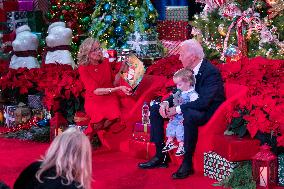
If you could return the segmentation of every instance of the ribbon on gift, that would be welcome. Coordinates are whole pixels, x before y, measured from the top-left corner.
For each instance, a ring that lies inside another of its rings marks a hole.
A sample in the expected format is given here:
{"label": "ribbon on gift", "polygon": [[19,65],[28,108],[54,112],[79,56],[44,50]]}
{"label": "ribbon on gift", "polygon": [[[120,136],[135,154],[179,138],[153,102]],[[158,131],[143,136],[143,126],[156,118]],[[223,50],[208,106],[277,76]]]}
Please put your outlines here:
{"label": "ribbon on gift", "polygon": [[135,38],[134,41],[127,41],[127,44],[132,45],[132,50],[134,50],[137,52],[135,53],[139,53],[141,52],[141,48],[140,45],[148,45],[155,44],[153,45],[157,44],[157,41],[141,41],[141,37],[140,33],[136,31],[134,34]]}
{"label": "ribbon on gift", "polygon": [[144,132],[147,133],[148,124],[143,124]]}

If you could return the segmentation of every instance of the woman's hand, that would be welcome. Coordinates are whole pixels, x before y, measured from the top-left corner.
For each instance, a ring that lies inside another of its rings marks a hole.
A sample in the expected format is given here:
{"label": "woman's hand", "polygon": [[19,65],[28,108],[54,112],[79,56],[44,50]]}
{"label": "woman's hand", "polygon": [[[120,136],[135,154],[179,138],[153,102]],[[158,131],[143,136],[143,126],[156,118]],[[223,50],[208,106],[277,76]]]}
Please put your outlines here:
{"label": "woman's hand", "polygon": [[121,63],[121,67],[120,68],[119,73],[124,73],[128,70],[129,66],[125,61]]}
{"label": "woman's hand", "polygon": [[128,87],[124,86],[119,86],[119,89],[127,95],[131,95],[132,93],[131,94],[132,90],[132,89]]}

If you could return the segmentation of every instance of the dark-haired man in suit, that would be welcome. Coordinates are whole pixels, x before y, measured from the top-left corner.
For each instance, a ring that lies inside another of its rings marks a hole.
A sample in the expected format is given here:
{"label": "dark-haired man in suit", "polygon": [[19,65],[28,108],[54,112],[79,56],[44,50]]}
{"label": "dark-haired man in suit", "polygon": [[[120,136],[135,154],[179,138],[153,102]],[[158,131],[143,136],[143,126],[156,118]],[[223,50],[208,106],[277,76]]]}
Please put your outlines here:
{"label": "dark-haired man in suit", "polygon": [[[173,97],[171,96],[165,101],[159,104],[155,104],[150,108],[151,114],[150,113],[151,129],[151,141],[155,143],[156,149],[156,155],[150,160],[146,162],[138,164],[138,167],[145,169],[163,167],[167,167],[169,158],[167,153],[161,153],[164,146],[164,118],[167,118],[173,115],[183,113],[184,121],[183,120],[184,130],[184,141],[185,153],[183,161],[178,170],[172,174],[172,179],[180,179],[185,178],[192,174],[193,174],[193,165],[192,160],[197,142],[198,132],[198,126],[204,125],[208,121],[215,111],[225,99],[223,83],[219,70],[207,60],[204,57],[203,49],[199,42],[193,39],[182,42],[180,49],[180,56],[179,58],[183,65],[183,67],[187,67],[193,70],[196,79],[195,90],[199,94],[199,98],[195,101],[184,104],[180,106],[173,107]],[[203,138],[198,140],[204,140]]]}

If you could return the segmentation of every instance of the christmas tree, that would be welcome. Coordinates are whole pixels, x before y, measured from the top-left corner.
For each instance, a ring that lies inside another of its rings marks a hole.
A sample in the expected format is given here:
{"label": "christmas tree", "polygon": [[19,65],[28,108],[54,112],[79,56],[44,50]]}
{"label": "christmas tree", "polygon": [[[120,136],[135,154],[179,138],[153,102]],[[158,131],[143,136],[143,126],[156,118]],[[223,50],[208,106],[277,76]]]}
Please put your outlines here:
{"label": "christmas tree", "polygon": [[51,5],[51,9],[50,12],[48,12],[46,16],[49,21],[49,22],[62,21],[66,22],[67,26],[68,27],[72,29],[73,37],[71,46],[71,50],[73,58],[76,58],[78,50],[82,40],[84,40],[87,36],[88,29],[91,22],[91,15],[93,11],[93,7],[95,6],[95,0],[52,0],[50,1]]}
{"label": "christmas tree", "polygon": [[269,0],[258,0],[250,1],[236,0],[232,1],[218,0],[198,0],[197,1],[206,4],[203,11],[200,15],[195,15],[195,19],[192,25],[194,26],[193,35],[202,42],[208,58],[220,58],[224,61],[226,57],[232,60],[237,60],[244,56],[252,57],[259,56],[276,59],[284,59],[284,17],[283,13],[284,1],[280,0],[275,1]]}
{"label": "christmas tree", "polygon": [[95,10],[92,16],[93,21],[90,30],[91,35],[95,38],[99,40],[104,48],[113,49],[124,48],[128,47],[126,41],[127,41],[130,34],[136,31],[140,33],[156,33],[155,27],[156,23],[157,13],[150,0],[99,0],[96,5]]}

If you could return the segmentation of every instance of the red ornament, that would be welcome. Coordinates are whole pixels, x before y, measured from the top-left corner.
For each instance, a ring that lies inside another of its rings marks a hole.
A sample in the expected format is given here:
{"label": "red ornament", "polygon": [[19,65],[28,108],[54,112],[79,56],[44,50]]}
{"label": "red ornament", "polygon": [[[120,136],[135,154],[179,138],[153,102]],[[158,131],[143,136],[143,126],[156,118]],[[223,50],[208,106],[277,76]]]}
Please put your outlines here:
{"label": "red ornament", "polygon": [[257,188],[272,189],[273,187],[277,185],[277,173],[278,169],[277,162],[277,157],[270,151],[270,147],[268,145],[264,145],[260,147],[260,152],[257,153],[252,159],[252,171],[253,177],[256,183]]}

